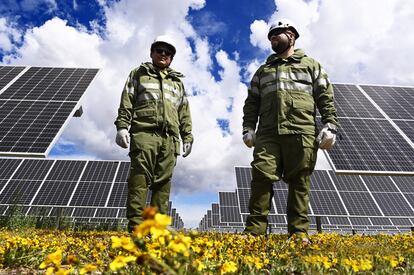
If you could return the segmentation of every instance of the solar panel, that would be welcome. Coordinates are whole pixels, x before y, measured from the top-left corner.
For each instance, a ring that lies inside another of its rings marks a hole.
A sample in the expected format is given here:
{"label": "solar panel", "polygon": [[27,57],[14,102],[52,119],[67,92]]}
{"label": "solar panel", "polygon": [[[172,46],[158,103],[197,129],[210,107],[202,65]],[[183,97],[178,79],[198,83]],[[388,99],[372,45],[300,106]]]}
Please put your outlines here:
{"label": "solar panel", "polygon": [[[0,163],[0,210],[4,209],[0,215],[4,215],[5,210],[11,211],[9,205],[21,205],[20,209],[24,209],[25,214],[35,216],[67,217],[76,222],[113,223],[117,218],[119,222],[126,223],[126,212],[127,180],[130,163],[121,161],[96,161],[74,160],[13,159],[1,158]],[[173,222],[177,229],[182,228],[184,224],[170,200],[169,209]],[[151,192],[148,192],[147,204],[150,200]]]}
{"label": "solar panel", "polygon": [[[405,176],[351,175],[341,175],[328,170],[315,170],[311,177],[310,205],[309,210],[311,222],[310,228],[316,230],[316,217],[320,218],[324,230],[349,232],[353,230],[364,231],[407,231],[414,224],[410,219],[414,219],[414,181],[412,177]],[[213,221],[211,229],[204,223],[200,223],[209,230],[240,230],[239,222],[244,223],[248,214],[248,202],[250,195],[251,167],[235,167],[237,185],[236,192],[219,192],[219,202],[217,206],[220,214],[219,225]],[[286,230],[286,206],[288,191],[286,182],[280,181],[273,184],[274,197],[272,205],[273,209],[268,218],[271,229]],[[214,211],[210,212],[212,219]]]}
{"label": "solar panel", "polygon": [[365,217],[351,217],[349,218],[351,223],[352,224],[357,226],[368,225],[372,225],[369,218]]}
{"label": "solar panel", "polygon": [[2,69],[0,69],[0,88],[2,79],[7,79],[11,81],[0,90],[0,127],[2,134],[0,138],[0,155],[28,156],[45,157],[51,149],[51,145],[56,141],[61,132],[63,127],[74,113],[83,94],[97,73],[99,69],[67,68],[35,67],[25,67],[11,80],[11,73],[2,75]]}
{"label": "solar panel", "polygon": [[389,86],[367,85],[359,85],[391,119],[409,119],[414,120],[414,115],[411,111],[414,103],[414,88],[410,87],[397,87]]}
{"label": "solar panel", "polygon": [[389,121],[377,119],[356,119],[340,118],[342,138],[328,153],[336,172],[339,173],[349,172],[363,174],[401,174],[413,172],[414,154],[414,150],[394,128]]}
{"label": "solar panel", "polygon": [[382,214],[372,196],[367,192],[356,192],[340,191],[340,195],[349,214],[349,215],[362,216],[366,215],[373,216],[381,216]]}
{"label": "solar panel", "polygon": [[410,110],[414,103],[414,88],[366,85],[334,84],[335,100],[340,127],[340,138],[332,150],[324,151],[334,170],[338,173],[373,174],[414,174],[414,137],[414,115],[411,114]]}
{"label": "solar panel", "polygon": [[110,217],[116,218],[117,216],[118,209],[114,208],[98,208],[96,212],[95,217],[105,217],[112,218]]}
{"label": "solar panel", "polygon": [[213,203],[212,206],[212,227],[216,227],[220,226],[220,217],[219,208],[219,204],[215,203]]}
{"label": "solar panel", "polygon": [[310,198],[311,206],[314,215],[347,215],[346,211],[336,191],[315,191],[311,190],[310,194]]}
{"label": "solar panel", "polygon": [[241,222],[241,217],[239,209],[236,207],[224,207],[220,206],[220,221],[224,223],[227,222],[233,223],[237,222]]}
{"label": "solar panel", "polygon": [[275,201],[276,211],[273,213],[282,214],[286,214],[287,201],[288,193],[287,189],[285,190],[275,190],[274,193],[274,203]]}
{"label": "solar panel", "polygon": [[0,66],[0,94],[2,89],[3,89],[16,77],[26,68],[22,66]]}
{"label": "solar panel", "polygon": [[385,216],[414,216],[414,214],[413,207],[410,206],[408,202],[406,202],[402,194],[398,193],[386,193],[374,192],[373,195],[377,202],[379,202],[381,208]]}

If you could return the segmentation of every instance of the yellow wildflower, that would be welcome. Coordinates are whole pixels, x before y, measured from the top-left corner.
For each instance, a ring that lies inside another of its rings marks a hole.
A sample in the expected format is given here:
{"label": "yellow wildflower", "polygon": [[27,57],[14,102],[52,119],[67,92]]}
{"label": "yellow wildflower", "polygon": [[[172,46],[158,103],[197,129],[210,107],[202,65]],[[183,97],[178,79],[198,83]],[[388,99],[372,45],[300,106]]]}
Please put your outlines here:
{"label": "yellow wildflower", "polygon": [[154,219],[158,225],[165,226],[165,227],[171,224],[172,220],[168,215],[164,215],[164,214],[157,213],[154,218]]}
{"label": "yellow wildflower", "polygon": [[115,271],[122,268],[128,264],[130,262],[136,261],[136,257],[134,256],[126,256],[118,255],[114,260],[114,261],[110,263],[110,269],[113,271]]}
{"label": "yellow wildflower", "polygon": [[111,236],[112,246],[112,248],[118,248],[120,247],[128,251],[134,251],[135,249],[136,248],[134,243],[130,237],[123,236],[119,237],[115,236]]}
{"label": "yellow wildflower", "polygon": [[96,270],[97,270],[97,266],[92,264],[87,264],[87,265],[80,269],[79,273],[82,275],[83,274],[90,273]]}
{"label": "yellow wildflower", "polygon": [[73,272],[75,270],[71,267],[70,269],[59,268],[58,272],[57,270],[55,274],[58,275],[67,275]]}
{"label": "yellow wildflower", "polygon": [[360,270],[363,271],[367,271],[372,269],[373,267],[372,261],[368,259],[362,259],[360,262]]}
{"label": "yellow wildflower", "polygon": [[195,266],[196,264],[197,270],[197,271],[201,272],[202,271],[207,267],[205,265],[201,260],[197,259],[194,261]]}
{"label": "yellow wildflower", "polygon": [[237,270],[237,264],[235,262],[231,261],[226,261],[220,268],[220,274],[230,273],[238,271]]}
{"label": "yellow wildflower", "polygon": [[58,250],[53,253],[49,254],[44,261],[40,264],[39,268],[42,269],[46,268],[51,262],[54,266],[59,267],[60,267],[62,258],[62,251],[60,250]]}

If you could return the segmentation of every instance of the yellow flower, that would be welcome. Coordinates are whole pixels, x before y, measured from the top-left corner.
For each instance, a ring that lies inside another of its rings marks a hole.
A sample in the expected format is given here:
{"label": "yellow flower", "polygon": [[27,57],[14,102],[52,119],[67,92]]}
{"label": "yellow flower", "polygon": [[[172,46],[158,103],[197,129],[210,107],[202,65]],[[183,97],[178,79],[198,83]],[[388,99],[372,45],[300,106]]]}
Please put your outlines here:
{"label": "yellow flower", "polygon": [[206,267],[203,262],[198,259],[197,258],[194,262],[195,266],[196,264],[197,269],[199,272],[203,271]]}
{"label": "yellow flower", "polygon": [[58,250],[53,253],[49,254],[44,261],[40,264],[39,268],[42,269],[46,268],[51,262],[55,267],[60,267],[62,258],[62,251],[60,250]]}
{"label": "yellow flower", "polygon": [[112,236],[111,238],[112,244],[112,248],[117,248],[121,247],[126,250],[129,251],[134,251],[136,247],[135,246],[135,245],[130,237],[122,236],[120,238],[116,236]]}
{"label": "yellow flower", "polygon": [[72,267],[71,268],[67,270],[63,268],[61,268],[54,274],[59,275],[67,275],[73,272],[74,271]]}
{"label": "yellow flower", "polygon": [[168,215],[164,215],[164,214],[157,213],[154,218],[154,219],[158,225],[165,226],[165,227],[171,224],[172,220]]}
{"label": "yellow flower", "polygon": [[98,248],[98,250],[103,251],[106,249],[106,245],[101,242],[100,242],[96,244],[96,248]]}
{"label": "yellow flower", "polygon": [[47,267],[46,274],[47,275],[55,274],[54,273],[54,267],[49,267],[48,269]]}
{"label": "yellow flower", "polygon": [[360,262],[360,270],[363,271],[371,270],[373,267],[371,260],[367,259],[362,259]]}
{"label": "yellow flower", "polygon": [[97,266],[92,264],[87,264],[87,265],[80,269],[79,273],[82,275],[83,274],[89,273],[95,271],[97,268]]}
{"label": "yellow flower", "polygon": [[114,260],[114,261],[110,263],[110,269],[113,271],[115,271],[126,266],[129,262],[136,261],[136,257],[134,256],[127,256],[127,257],[120,255],[118,255]]}
{"label": "yellow flower", "polygon": [[67,256],[67,260],[68,264],[75,264],[79,262],[79,259],[76,257],[77,256],[72,254]]}
{"label": "yellow flower", "polygon": [[231,261],[226,261],[220,268],[220,274],[230,273],[232,272],[236,272],[237,270],[237,264],[235,262]]}

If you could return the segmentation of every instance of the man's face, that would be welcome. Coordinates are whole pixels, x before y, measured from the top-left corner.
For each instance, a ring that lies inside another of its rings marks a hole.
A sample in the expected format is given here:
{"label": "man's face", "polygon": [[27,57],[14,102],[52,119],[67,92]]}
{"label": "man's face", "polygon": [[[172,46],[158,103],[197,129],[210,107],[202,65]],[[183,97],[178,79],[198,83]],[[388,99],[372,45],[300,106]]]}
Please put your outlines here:
{"label": "man's face", "polygon": [[159,45],[155,45],[154,49],[151,52],[150,56],[152,59],[152,63],[156,66],[162,69],[163,69],[167,67],[171,64],[173,58],[171,49],[168,45],[162,44],[157,44]]}
{"label": "man's face", "polygon": [[284,51],[289,47],[290,43],[290,39],[293,39],[292,33],[288,31],[284,30],[280,31],[277,31],[272,34],[271,33],[270,40],[272,49],[277,53],[280,53]]}

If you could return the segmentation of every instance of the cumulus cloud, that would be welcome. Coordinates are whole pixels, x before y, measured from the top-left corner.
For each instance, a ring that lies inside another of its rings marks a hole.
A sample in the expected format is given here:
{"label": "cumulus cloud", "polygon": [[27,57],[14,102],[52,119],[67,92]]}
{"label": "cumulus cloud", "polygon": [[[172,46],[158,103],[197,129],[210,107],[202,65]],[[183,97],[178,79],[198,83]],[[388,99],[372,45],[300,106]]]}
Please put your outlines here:
{"label": "cumulus cloud", "polygon": [[344,1],[337,0],[327,1],[279,0],[275,2],[278,8],[265,24],[261,21],[252,22],[250,39],[253,46],[259,47],[263,50],[268,50],[269,44],[260,42],[266,40],[267,29],[271,22],[279,18],[289,18],[296,23],[301,35],[297,42],[297,47],[303,47],[307,53],[320,61],[328,72],[333,81],[349,83],[369,83],[403,85],[412,85],[414,78],[414,73],[408,68],[410,64],[404,60],[410,54],[414,41],[413,31],[409,26],[414,25],[414,6],[407,0],[386,0],[378,2],[374,0],[360,1],[356,0]]}
{"label": "cumulus cloud", "polygon": [[16,42],[20,42],[21,36],[20,32],[12,23],[8,22],[6,18],[2,17],[0,17],[0,51],[6,53],[12,52],[16,47],[15,44]]}

